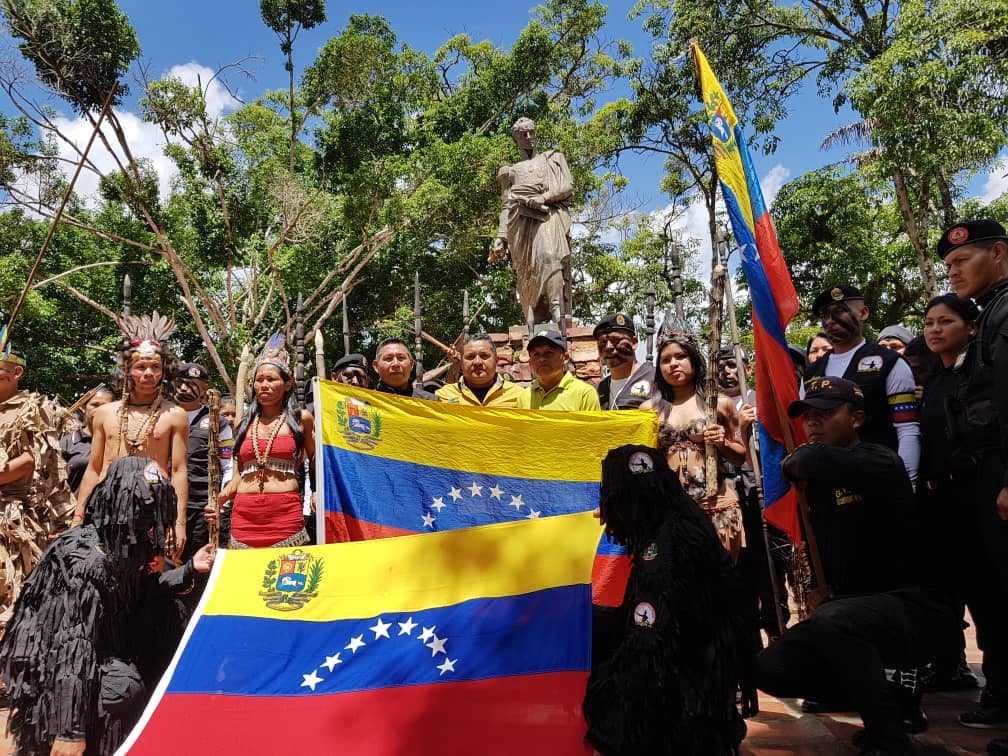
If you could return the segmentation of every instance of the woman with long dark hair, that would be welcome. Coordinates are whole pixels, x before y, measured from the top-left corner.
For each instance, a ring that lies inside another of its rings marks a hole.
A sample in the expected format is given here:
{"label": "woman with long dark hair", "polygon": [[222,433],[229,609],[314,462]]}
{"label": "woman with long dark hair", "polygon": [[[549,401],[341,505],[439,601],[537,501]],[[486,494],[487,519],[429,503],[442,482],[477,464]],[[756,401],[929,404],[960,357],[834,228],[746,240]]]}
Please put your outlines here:
{"label": "woman with long dark hair", "polygon": [[[695,339],[686,333],[665,337],[660,343],[652,399],[641,405],[641,409],[649,409],[657,414],[659,419],[659,446],[665,454],[669,467],[677,472],[685,492],[696,501],[710,518],[726,549],[735,560],[745,542],[741,509],[734,483],[726,479],[725,464],[741,465],[745,458],[745,448],[738,436],[738,419],[734,402],[726,396],[719,397],[717,423],[708,423],[704,386],[706,367]],[[717,450],[719,466],[716,496],[708,497],[706,473],[706,444],[713,445]]]}
{"label": "woman with long dark hair", "polygon": [[229,548],[259,548],[302,545],[309,542],[302,511],[302,497],[298,474],[307,459],[310,471],[314,466],[315,444],[313,415],[302,408],[295,395],[289,357],[284,347],[284,336],[274,333],[262,355],[257,359],[253,380],[253,400],[235,435],[235,452],[238,458],[237,473],[218,497],[221,505],[233,499]]}
{"label": "woman with long dark hair", "polygon": [[[974,502],[964,501],[955,481],[955,444],[950,435],[950,400],[955,396],[960,378],[956,368],[974,333],[979,310],[972,300],[949,293],[930,299],[925,309],[924,338],[928,348],[940,360],[925,379],[919,414],[921,433],[921,456],[917,489],[926,541],[926,554],[947,555],[948,559],[928,559],[935,570],[934,578],[944,587],[951,602],[958,605],[960,617],[965,603],[963,589],[969,580],[961,568],[969,558],[965,551],[978,542],[979,536],[969,527],[973,520],[969,511]],[[978,683],[965,660],[965,638],[960,634],[956,647],[949,648],[946,657],[935,661],[934,676],[929,685],[932,689],[950,690],[976,688]]]}

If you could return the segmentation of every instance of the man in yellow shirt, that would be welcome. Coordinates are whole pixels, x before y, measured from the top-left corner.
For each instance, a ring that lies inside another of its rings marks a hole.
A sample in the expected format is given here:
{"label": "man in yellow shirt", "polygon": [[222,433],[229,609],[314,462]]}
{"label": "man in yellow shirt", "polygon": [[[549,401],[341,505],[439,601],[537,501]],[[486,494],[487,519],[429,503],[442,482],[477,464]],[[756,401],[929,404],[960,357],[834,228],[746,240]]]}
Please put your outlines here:
{"label": "man in yellow shirt", "polygon": [[586,410],[601,410],[598,395],[594,387],[576,378],[565,369],[569,355],[564,337],[557,331],[548,330],[538,332],[528,343],[529,362],[534,379],[530,387],[524,390],[519,397],[519,407],[525,409],[536,409],[566,411]]}
{"label": "man in yellow shirt", "polygon": [[437,390],[436,395],[442,402],[457,403],[470,406],[517,407],[522,388],[512,382],[503,380],[497,373],[497,348],[487,333],[479,333],[468,337],[463,343],[461,358],[462,375],[457,382],[446,385]]}

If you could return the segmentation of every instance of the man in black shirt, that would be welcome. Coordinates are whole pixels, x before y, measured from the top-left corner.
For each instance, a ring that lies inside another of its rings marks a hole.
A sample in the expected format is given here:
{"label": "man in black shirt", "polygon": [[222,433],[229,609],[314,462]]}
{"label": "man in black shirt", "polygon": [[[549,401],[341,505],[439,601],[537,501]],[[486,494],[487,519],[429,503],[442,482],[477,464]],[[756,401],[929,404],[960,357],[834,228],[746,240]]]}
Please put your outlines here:
{"label": "man in black shirt", "polygon": [[599,356],[609,369],[609,375],[601,380],[596,388],[602,409],[636,409],[650,397],[654,378],[654,367],[647,363],[641,364],[636,361],[637,336],[632,317],[620,313],[603,317],[594,329],[593,336],[596,340]]}
{"label": "man in black shirt", "polygon": [[398,338],[390,338],[383,341],[379,346],[372,364],[379,378],[376,390],[397,395],[433,401],[438,401],[436,396],[411,382],[415,362],[405,341]]}
{"label": "man in black shirt", "polygon": [[[804,485],[815,536],[821,550],[824,574],[809,598],[815,611],[804,621],[789,629],[758,658],[759,687],[773,695],[821,700],[849,699],[857,708],[866,726],[854,742],[868,754],[908,754],[912,749],[905,730],[918,732],[926,727],[914,670],[930,658],[937,644],[945,642],[959,626],[953,614],[934,592],[917,587],[922,576],[915,547],[913,491],[901,458],[887,446],[859,441],[858,430],[864,420],[864,394],[855,383],[828,375],[808,382],[805,399],[792,404],[788,414],[801,417],[810,443],[797,448],[781,463],[786,478]],[[901,685],[889,686],[885,668],[908,670],[896,675]]]}
{"label": "man in black shirt", "polygon": [[960,370],[960,380],[949,412],[953,450],[951,465],[964,513],[972,523],[961,582],[966,591],[966,600],[977,627],[977,643],[984,652],[983,667],[986,683],[978,710],[961,715],[960,723],[973,727],[1008,726],[1008,389],[1008,235],[1002,225],[992,220],[975,220],[957,224],[945,231],[937,246],[957,295],[974,299],[982,311],[976,322],[976,335],[968,348]]}
{"label": "man in black shirt", "polygon": [[827,375],[839,376],[858,384],[863,391],[865,416],[859,431],[860,439],[886,445],[898,452],[903,460],[912,483],[916,481],[920,444],[914,377],[908,365],[896,352],[876,344],[867,343],[862,333],[870,313],[862,293],[852,285],[837,285],[823,292],[813,301],[812,311],[820,321],[833,350],[810,364],[805,374],[806,380]]}

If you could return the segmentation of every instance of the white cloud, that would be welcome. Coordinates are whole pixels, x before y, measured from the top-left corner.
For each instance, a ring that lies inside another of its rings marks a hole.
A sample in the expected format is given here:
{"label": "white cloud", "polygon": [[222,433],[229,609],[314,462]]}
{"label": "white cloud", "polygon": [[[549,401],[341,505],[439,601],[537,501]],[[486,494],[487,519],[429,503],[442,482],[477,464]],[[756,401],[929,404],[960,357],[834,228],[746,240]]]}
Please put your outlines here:
{"label": "white cloud", "polygon": [[989,204],[1003,195],[1008,191],[1008,159],[1002,159],[995,164],[988,174],[983,189],[983,193],[980,199],[985,205]]}
{"label": "white cloud", "polygon": [[[173,163],[164,155],[165,137],[156,125],[143,121],[138,114],[123,110],[114,110],[121,125],[132,156],[137,160],[147,159],[157,173],[161,199],[167,196],[171,181],[177,172]],[[201,86],[205,93],[208,115],[214,120],[227,112],[236,109],[240,104],[214,76],[214,70],[194,62],[174,66],[163,76],[176,79],[189,86]],[[92,132],[92,125],[84,119],[58,116],[53,119],[58,129],[78,150],[61,140],[58,144],[59,156],[64,160],[63,171],[68,179],[79,159],[79,150],[83,150]],[[106,174],[118,170],[117,161],[101,141],[97,139],[89,154],[90,160],[101,174]],[[99,177],[94,171],[84,170],[75,187],[76,195],[95,203]],[[103,126],[102,133],[119,156],[123,153],[109,127]],[[25,178],[26,188],[32,186],[31,178]]]}
{"label": "white cloud", "polygon": [[218,118],[228,111],[236,109],[240,104],[228,91],[217,78],[214,78],[215,72],[211,69],[196,62],[192,61],[185,64],[175,65],[165,74],[165,78],[174,78],[191,87],[201,86],[204,90],[208,113],[211,118]]}
{"label": "white cloud", "polygon": [[761,186],[767,208],[771,206],[777,194],[790,177],[791,171],[783,165],[778,163],[772,167],[769,173],[761,179]]}

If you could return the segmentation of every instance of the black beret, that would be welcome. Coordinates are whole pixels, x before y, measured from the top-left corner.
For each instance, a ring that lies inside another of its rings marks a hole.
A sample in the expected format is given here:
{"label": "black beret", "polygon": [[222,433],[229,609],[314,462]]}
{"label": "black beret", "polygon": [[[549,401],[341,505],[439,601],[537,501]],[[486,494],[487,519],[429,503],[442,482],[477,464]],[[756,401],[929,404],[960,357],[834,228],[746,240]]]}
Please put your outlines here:
{"label": "black beret", "polygon": [[952,251],[960,247],[982,241],[995,240],[1008,240],[1005,229],[1000,223],[990,219],[977,219],[956,224],[945,231],[937,244],[937,255],[943,259]]}
{"label": "black beret", "polygon": [[864,296],[858,288],[850,285],[837,285],[823,292],[814,299],[812,306],[812,311],[814,315],[818,316],[825,307],[832,303],[851,300],[863,300]]}
{"label": "black beret", "polygon": [[332,374],[336,374],[345,368],[353,366],[362,368],[366,370],[368,366],[366,357],[362,354],[356,353],[352,353],[343,356],[334,364],[331,370]]}
{"label": "black beret", "polygon": [[183,363],[178,368],[175,375],[177,380],[193,379],[205,382],[209,382],[209,375],[203,366],[195,363]]}
{"label": "black beret", "polygon": [[636,337],[636,332],[634,323],[631,317],[623,313],[604,316],[595,327],[593,331],[593,338],[597,338],[601,335],[616,330],[624,330]]}

